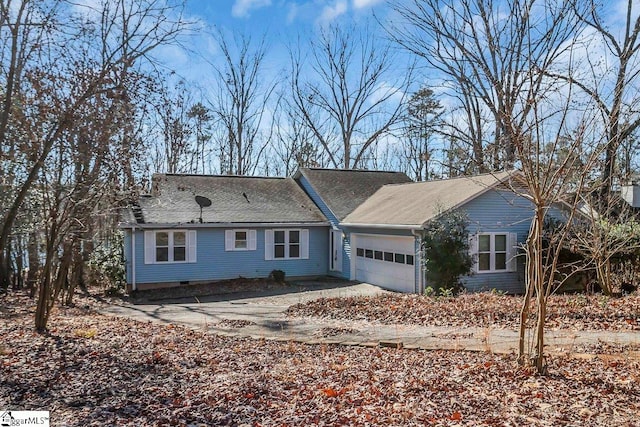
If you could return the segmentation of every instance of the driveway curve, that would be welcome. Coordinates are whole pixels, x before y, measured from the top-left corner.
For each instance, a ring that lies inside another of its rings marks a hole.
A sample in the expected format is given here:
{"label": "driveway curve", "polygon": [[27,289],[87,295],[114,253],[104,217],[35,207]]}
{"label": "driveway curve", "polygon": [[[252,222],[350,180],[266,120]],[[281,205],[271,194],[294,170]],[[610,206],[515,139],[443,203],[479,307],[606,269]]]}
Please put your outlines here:
{"label": "driveway curve", "polygon": [[[377,295],[388,291],[367,283],[306,281],[294,283],[289,292],[243,292],[203,297],[190,297],[147,302],[142,304],[123,302],[112,303],[101,310],[101,314],[126,317],[138,320],[180,325],[220,335],[284,341],[294,341],[312,344],[335,344],[408,348],[480,351],[500,353],[516,352],[518,341],[517,331],[482,327],[468,328],[403,325],[388,325],[364,321],[353,321],[287,316],[286,309],[292,305],[322,298]],[[576,346],[595,345],[599,343],[620,344],[637,344],[640,338],[637,332],[575,331],[547,331],[546,338],[549,353],[575,353]],[[626,357],[640,358],[640,352],[634,352]]]}

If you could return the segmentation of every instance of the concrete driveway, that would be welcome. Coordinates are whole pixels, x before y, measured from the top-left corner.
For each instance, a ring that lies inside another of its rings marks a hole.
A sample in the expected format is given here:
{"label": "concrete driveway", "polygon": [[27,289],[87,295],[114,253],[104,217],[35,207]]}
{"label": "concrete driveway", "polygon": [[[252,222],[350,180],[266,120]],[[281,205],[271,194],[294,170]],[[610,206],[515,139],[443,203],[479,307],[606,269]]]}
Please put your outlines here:
{"label": "concrete driveway", "polygon": [[292,305],[322,298],[357,296],[370,296],[387,292],[379,287],[364,283],[340,282],[301,281],[296,283],[285,292],[281,291],[259,292],[246,292],[200,297],[187,297],[175,299],[165,299],[142,304],[119,303],[109,306],[101,311],[105,314],[128,317],[143,320],[150,320],[165,323],[179,324],[195,328],[210,330],[220,323],[224,325],[237,321],[251,322],[260,325],[282,324],[287,321],[286,310]]}
{"label": "concrete driveway", "polygon": [[[285,312],[288,306],[324,297],[370,296],[388,292],[370,284],[346,282],[299,282],[287,292],[257,292],[210,296],[201,298],[194,297],[160,301],[146,304],[115,303],[102,309],[102,314],[126,317],[146,321],[183,325],[191,328],[221,335],[285,341],[295,341],[313,344],[323,343],[330,344],[401,347],[408,348],[483,351],[501,353],[511,353],[517,350],[518,338],[517,331],[485,327],[462,328],[407,325],[387,325],[364,321],[338,320],[311,318],[288,317]],[[546,341],[550,353],[575,353],[579,346],[602,343],[619,344],[637,344],[640,340],[638,332],[547,330]],[[625,357],[640,358],[640,352],[635,351]]]}

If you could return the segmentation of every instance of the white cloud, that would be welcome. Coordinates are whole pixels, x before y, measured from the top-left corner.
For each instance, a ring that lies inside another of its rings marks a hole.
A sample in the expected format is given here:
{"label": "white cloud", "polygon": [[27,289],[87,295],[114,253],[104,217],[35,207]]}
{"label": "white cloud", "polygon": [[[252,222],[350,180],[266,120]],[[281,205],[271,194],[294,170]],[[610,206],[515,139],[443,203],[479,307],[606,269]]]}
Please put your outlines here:
{"label": "white cloud", "polygon": [[288,13],[287,14],[287,23],[290,24],[294,22],[298,15],[299,11],[298,5],[296,3],[292,3],[288,5],[289,9]]}
{"label": "white cloud", "polygon": [[353,5],[354,9],[360,9],[373,6],[381,2],[383,0],[353,0]]}
{"label": "white cloud", "polygon": [[328,24],[347,11],[347,0],[337,0],[333,6],[325,6],[318,20],[319,24]]}
{"label": "white cloud", "polygon": [[247,17],[250,13],[253,10],[271,5],[271,0],[236,0],[232,8],[232,16],[240,18]]}

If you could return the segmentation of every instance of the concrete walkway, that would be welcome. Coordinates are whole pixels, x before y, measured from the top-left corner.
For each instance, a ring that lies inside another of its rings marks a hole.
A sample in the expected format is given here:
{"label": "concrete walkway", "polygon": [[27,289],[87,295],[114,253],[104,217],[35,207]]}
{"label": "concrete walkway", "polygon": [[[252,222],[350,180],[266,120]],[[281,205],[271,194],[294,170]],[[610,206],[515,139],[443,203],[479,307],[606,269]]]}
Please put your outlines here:
{"label": "concrete walkway", "polygon": [[[517,331],[507,329],[485,328],[467,328],[401,325],[385,325],[371,322],[289,317],[284,312],[291,305],[323,297],[341,297],[361,295],[373,295],[386,292],[375,286],[364,284],[347,284],[343,286],[326,287],[321,283],[306,283],[295,292],[276,295],[249,293],[213,296],[197,299],[193,297],[136,305],[125,303],[112,304],[102,310],[102,314],[126,317],[168,324],[176,324],[225,336],[244,337],[284,341],[294,341],[312,344],[331,344],[396,347],[433,350],[438,349],[478,351],[500,353],[512,353],[517,351],[518,338]],[[584,353],[583,347],[603,343],[617,345],[640,344],[640,332],[628,331],[619,332],[597,331],[558,331],[548,330],[546,334],[547,350],[549,354]],[[627,355],[636,358],[640,358],[640,352],[636,351]],[[527,338],[533,340],[533,336]]]}

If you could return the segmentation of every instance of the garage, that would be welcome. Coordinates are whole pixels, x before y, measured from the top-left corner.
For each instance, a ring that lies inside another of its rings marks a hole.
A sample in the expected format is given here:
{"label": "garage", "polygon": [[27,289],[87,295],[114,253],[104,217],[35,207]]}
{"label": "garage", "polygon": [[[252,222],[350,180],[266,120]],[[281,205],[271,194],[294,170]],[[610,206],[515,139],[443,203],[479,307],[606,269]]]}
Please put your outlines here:
{"label": "garage", "polygon": [[416,291],[415,280],[415,264],[417,260],[415,254],[415,242],[414,237],[382,235],[352,234],[352,251],[355,255],[352,260],[356,280],[380,286],[391,290],[408,293],[412,293]]}

